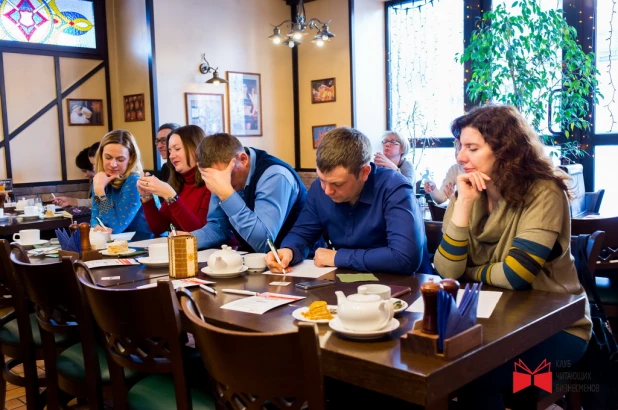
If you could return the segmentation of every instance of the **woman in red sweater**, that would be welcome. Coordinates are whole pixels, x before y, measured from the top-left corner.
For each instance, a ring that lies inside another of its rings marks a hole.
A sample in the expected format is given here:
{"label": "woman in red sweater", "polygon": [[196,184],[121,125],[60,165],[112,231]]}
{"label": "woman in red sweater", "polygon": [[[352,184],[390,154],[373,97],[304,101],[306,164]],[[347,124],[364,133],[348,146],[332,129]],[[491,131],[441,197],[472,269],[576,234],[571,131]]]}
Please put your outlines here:
{"label": "woman in red sweater", "polygon": [[[168,138],[168,160],[172,166],[170,166],[170,177],[167,183],[154,176],[145,175],[140,178],[137,184],[148,225],[154,234],[158,235],[170,229],[170,223],[174,225],[176,229],[189,232],[202,228],[206,223],[211,193],[206,187],[197,166],[195,153],[198,145],[206,135],[200,127],[193,125],[177,128]],[[165,200],[159,209],[153,199],[155,195]]]}

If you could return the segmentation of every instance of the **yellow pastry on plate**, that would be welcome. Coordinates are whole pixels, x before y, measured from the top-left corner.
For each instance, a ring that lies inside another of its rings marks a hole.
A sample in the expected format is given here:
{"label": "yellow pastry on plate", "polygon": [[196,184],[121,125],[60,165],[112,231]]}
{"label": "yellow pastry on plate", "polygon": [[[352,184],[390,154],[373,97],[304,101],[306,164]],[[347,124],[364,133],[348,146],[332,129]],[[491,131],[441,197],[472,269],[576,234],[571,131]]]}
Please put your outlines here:
{"label": "yellow pastry on plate", "polygon": [[107,250],[108,254],[113,255],[128,253],[129,251],[128,242],[123,240],[124,241],[115,241],[107,245]]}

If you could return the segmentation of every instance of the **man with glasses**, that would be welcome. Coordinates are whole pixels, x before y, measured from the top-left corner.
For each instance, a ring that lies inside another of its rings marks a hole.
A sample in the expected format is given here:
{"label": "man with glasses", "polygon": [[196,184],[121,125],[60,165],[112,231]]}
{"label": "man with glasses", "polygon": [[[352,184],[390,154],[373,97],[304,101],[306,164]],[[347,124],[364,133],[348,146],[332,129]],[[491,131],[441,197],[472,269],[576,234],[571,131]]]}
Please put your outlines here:
{"label": "man with glasses", "polygon": [[277,273],[306,259],[314,243],[323,236],[328,237],[332,249],[318,248],[315,253],[314,264],[319,267],[329,266],[360,271],[409,275],[419,270],[426,250],[424,224],[409,181],[399,174],[371,163],[371,145],[369,139],[356,129],[340,127],[327,132],[318,147],[316,160],[318,179],[311,185],[305,204],[294,226],[283,240],[278,253],[282,264],[277,262],[272,252],[268,253],[266,261],[269,268]]}
{"label": "man with glasses", "polygon": [[[157,132],[155,141],[154,141],[156,150],[158,151],[164,161],[168,159],[168,146],[167,142],[170,135],[177,129],[181,127],[179,124],[173,123],[165,123],[159,127]],[[167,182],[169,178],[170,174],[169,164],[166,161],[162,166],[160,170],[154,173],[159,180]]]}

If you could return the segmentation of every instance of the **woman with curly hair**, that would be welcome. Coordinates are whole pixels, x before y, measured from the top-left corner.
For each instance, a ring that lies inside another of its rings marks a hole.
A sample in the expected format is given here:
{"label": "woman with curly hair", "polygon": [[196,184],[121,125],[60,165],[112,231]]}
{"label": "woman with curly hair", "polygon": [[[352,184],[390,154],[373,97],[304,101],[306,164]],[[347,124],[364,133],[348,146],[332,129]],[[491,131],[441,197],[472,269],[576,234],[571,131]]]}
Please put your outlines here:
{"label": "woman with curly hair", "polygon": [[[452,198],[443,222],[443,239],[435,255],[435,267],[443,277],[464,279],[506,289],[556,292],[577,295],[586,294],[580,284],[570,251],[570,232],[569,193],[566,182],[569,176],[552,166],[537,135],[520,113],[512,106],[489,105],[477,108],[454,120],[451,127],[453,135],[462,143],[457,159],[466,172],[457,176],[457,194]],[[567,363],[574,364],[585,352],[591,333],[590,313],[587,302],[585,317],[519,356],[526,363],[535,367],[545,359],[552,364],[552,371],[560,370],[558,364]],[[508,362],[461,389],[457,399],[465,408],[484,409],[505,409],[502,392],[512,384],[513,362]],[[526,395],[535,389],[527,389],[510,397],[517,403],[535,399]]]}

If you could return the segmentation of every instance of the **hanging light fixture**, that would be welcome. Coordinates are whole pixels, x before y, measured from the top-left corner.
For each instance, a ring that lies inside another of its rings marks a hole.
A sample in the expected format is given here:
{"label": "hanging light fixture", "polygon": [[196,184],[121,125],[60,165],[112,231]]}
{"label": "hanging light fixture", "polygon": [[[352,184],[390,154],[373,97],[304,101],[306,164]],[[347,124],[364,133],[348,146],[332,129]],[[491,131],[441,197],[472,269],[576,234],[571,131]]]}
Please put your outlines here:
{"label": "hanging light fixture", "polygon": [[[329,25],[331,20],[323,22],[315,17],[307,21],[305,11],[303,0],[298,0],[298,4],[296,8],[296,16],[294,20],[286,20],[278,25],[274,26],[273,34],[267,38],[272,40],[274,44],[283,44],[292,48],[302,43],[303,37],[307,35],[311,29],[315,29],[317,33],[311,42],[320,47],[336,35],[329,31]],[[281,26],[287,23],[289,30],[286,35],[281,35]]]}
{"label": "hanging light fixture", "polygon": [[221,77],[219,77],[218,71],[218,67],[216,68],[211,67],[205,57],[205,54],[202,54],[202,62],[199,67],[199,71],[203,74],[207,74],[213,71],[213,77],[208,80],[204,83],[217,85],[220,84],[225,84],[229,82]]}

